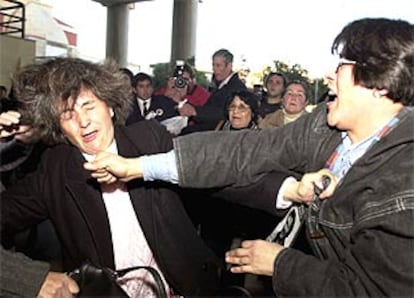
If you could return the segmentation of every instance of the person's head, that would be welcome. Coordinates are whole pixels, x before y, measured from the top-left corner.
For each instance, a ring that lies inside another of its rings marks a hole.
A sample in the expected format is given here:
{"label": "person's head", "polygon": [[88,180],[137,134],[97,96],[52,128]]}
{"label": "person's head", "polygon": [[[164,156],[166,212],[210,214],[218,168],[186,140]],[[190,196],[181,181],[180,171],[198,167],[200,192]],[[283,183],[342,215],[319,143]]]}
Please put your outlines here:
{"label": "person's head", "polygon": [[213,74],[215,79],[216,80],[220,82],[224,80],[232,73],[233,69],[233,54],[227,50],[225,49],[220,49],[213,54],[212,59]]}
{"label": "person's head", "polygon": [[124,124],[126,116],[130,109],[132,90],[116,63],[108,61],[103,64],[90,62],[75,58],[55,58],[39,64],[32,64],[25,67],[16,74],[13,79],[13,87],[17,98],[22,104],[25,118],[34,128],[42,140],[48,143],[54,144],[68,141],[85,153],[94,154],[105,149],[112,143],[114,136],[114,124]]}
{"label": "person's head", "polygon": [[140,99],[145,100],[149,99],[152,95],[154,90],[153,87],[152,78],[148,74],[140,72],[135,75],[134,79],[134,83],[135,91],[137,95]]}
{"label": "person's head", "polygon": [[120,71],[125,75],[127,80],[129,84],[133,87],[134,78],[134,74],[133,73],[129,68],[122,67],[121,69],[120,67]]}
{"label": "person's head", "polygon": [[331,48],[332,54],[338,54],[340,58],[337,68],[327,75],[329,87],[337,96],[334,101],[328,103],[328,123],[341,129],[350,131],[358,127],[381,121],[381,115],[385,115],[389,112],[394,114],[404,106],[413,106],[414,99],[414,26],[406,21],[380,18],[372,19],[366,18],[351,22],[340,32],[334,40]]}
{"label": "person's head", "polygon": [[286,87],[287,82],[286,78],[282,73],[276,72],[271,72],[266,76],[265,80],[265,84],[264,84],[267,94],[268,97],[277,97],[281,98],[284,91]]}
{"label": "person's head", "polygon": [[302,81],[296,80],[288,83],[282,97],[282,104],[285,111],[288,114],[294,115],[303,112],[308,102],[308,88],[306,83]]}
{"label": "person's head", "polygon": [[232,127],[236,129],[240,129],[249,127],[252,122],[257,124],[257,119],[258,101],[257,97],[252,93],[245,90],[240,90],[232,93],[228,102],[227,107],[228,114],[227,117],[230,122]]}

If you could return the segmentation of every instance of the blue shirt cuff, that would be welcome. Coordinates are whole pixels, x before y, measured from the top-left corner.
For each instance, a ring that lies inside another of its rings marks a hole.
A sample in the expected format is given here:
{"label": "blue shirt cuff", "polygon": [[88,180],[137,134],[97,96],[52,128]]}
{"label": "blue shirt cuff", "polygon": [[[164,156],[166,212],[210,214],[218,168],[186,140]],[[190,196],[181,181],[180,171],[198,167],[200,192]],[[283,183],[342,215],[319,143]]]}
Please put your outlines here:
{"label": "blue shirt cuff", "polygon": [[178,184],[178,172],[176,164],[176,158],[174,150],[172,150],[166,153],[162,153],[151,155],[145,155],[140,157],[143,173],[143,177],[144,181],[149,181],[160,180],[171,183]]}

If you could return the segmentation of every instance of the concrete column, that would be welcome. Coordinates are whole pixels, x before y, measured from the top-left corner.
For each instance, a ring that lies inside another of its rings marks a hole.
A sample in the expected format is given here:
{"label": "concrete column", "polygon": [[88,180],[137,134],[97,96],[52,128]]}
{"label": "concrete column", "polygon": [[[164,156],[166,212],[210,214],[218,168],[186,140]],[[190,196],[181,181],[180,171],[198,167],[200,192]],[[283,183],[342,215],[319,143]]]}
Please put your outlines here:
{"label": "concrete column", "polygon": [[171,56],[171,64],[174,65],[176,60],[185,60],[189,58],[195,57],[197,20],[198,6],[198,0],[174,0],[173,19],[172,37]]}
{"label": "concrete column", "polygon": [[128,61],[127,62],[128,50],[128,38],[129,16],[129,11],[128,4],[117,4],[112,6],[108,6],[107,9],[106,49],[106,57],[115,59],[120,65],[120,67],[127,67]]}

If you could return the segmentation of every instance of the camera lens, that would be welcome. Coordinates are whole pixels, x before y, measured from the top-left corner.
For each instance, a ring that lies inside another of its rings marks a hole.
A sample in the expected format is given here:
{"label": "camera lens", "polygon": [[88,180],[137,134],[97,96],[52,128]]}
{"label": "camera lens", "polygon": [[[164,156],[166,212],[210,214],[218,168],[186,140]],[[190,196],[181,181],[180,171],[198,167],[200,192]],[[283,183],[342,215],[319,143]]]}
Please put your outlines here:
{"label": "camera lens", "polygon": [[183,88],[186,87],[187,83],[186,79],[181,76],[180,76],[176,77],[176,78],[174,83],[175,87],[179,88]]}

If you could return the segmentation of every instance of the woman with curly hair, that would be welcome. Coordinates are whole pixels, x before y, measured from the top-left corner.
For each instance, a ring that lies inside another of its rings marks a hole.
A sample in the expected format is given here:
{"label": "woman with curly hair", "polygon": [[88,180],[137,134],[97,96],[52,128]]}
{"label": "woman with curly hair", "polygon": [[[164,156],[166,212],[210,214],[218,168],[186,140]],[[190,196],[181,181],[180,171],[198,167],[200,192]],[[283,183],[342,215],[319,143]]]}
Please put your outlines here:
{"label": "woman with curly hair", "polygon": [[[123,125],[131,101],[132,89],[128,81],[115,63],[99,64],[73,58],[56,58],[43,63],[30,65],[21,70],[14,78],[14,86],[18,100],[22,102],[22,110],[0,126],[0,137],[9,137],[19,133],[20,124],[30,124],[39,138],[51,145],[45,152],[37,170],[4,192],[1,199],[1,235],[13,234],[45,219],[50,219],[55,227],[65,253],[64,270],[74,270],[87,260],[95,265],[115,269],[137,266],[150,266],[158,270],[162,277],[166,289],[170,294],[191,295],[213,295],[218,287],[220,263],[198,236],[178,196],[176,187],[159,182],[143,183],[139,181],[101,185],[84,168],[85,162],[94,160],[96,154],[104,152],[116,153],[126,157],[168,151],[173,148],[171,135],[156,121],[143,121],[127,127]],[[137,271],[117,281],[130,297],[144,297],[157,295],[151,276],[143,271]]]}

